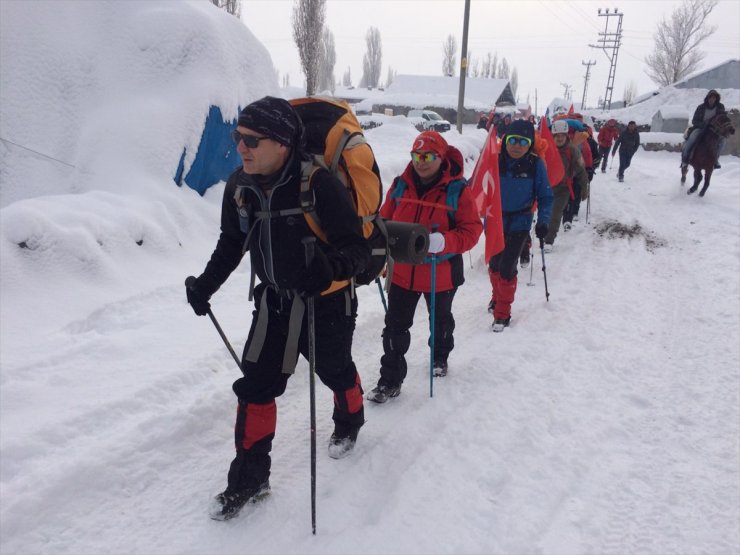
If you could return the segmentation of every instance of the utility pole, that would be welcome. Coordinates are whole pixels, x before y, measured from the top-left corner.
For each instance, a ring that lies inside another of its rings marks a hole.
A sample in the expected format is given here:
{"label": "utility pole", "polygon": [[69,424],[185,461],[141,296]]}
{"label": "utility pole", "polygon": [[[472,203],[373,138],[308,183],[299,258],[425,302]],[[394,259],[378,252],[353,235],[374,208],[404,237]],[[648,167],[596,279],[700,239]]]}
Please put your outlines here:
{"label": "utility pole", "polygon": [[539,114],[538,113],[538,95],[537,88],[535,88],[535,115]]}
{"label": "utility pole", "polygon": [[581,107],[582,110],[586,108],[586,100],[588,83],[590,76],[590,70],[592,65],[595,65],[596,61],[583,62],[582,60],[582,65],[586,65],[586,73],[584,79],[584,86]]}
{"label": "utility pole", "polygon": [[[601,17],[607,17],[606,22],[605,31],[599,34],[600,38],[597,45],[589,45],[590,47],[602,49],[610,62],[609,74],[606,87],[606,91],[604,99],[604,106],[603,110],[611,110],[612,97],[619,46],[621,46],[623,13],[619,13],[616,7],[611,14],[608,7],[603,14],[600,7],[597,14]],[[608,32],[609,26],[609,22],[611,17],[617,17],[617,27],[615,32]]]}
{"label": "utility pole", "polygon": [[571,99],[572,93],[572,86],[569,84],[561,82],[560,85],[564,87],[564,94],[563,98],[567,100]]}
{"label": "utility pole", "polygon": [[461,56],[460,78],[457,115],[456,126],[459,133],[462,134],[462,119],[464,107],[465,87],[465,79],[467,71],[467,66],[468,62],[467,58],[468,54],[467,50],[469,17],[470,7],[470,0],[465,0],[464,21]]}

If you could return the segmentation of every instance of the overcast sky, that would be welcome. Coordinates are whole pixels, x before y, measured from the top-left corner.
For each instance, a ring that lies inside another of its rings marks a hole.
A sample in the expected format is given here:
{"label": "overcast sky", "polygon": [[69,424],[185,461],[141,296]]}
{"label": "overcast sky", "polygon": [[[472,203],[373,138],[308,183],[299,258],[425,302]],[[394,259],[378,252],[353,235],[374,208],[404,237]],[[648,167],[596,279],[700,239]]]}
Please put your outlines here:
{"label": "overcast sky", "polygon": [[[586,67],[583,62],[595,61],[587,91],[587,105],[593,106],[604,95],[610,63],[603,50],[588,45],[597,43],[608,22],[608,32],[616,32],[618,18],[598,16],[598,9],[623,12],[623,41],[619,51],[612,101],[621,100],[626,85],[634,80],[638,95],[657,88],[645,74],[644,56],[652,51],[654,31],[661,18],[668,17],[682,2],[671,0],[604,2],[586,0],[471,0],[468,44],[472,60],[484,58],[488,52],[506,58],[510,66],[517,68],[519,76],[518,100],[525,102],[528,96],[534,109],[536,92],[539,113],[555,96],[562,97],[567,83],[572,89],[572,98],[578,102],[582,99]],[[366,31],[371,25],[379,29],[382,41],[382,61],[381,82],[386,80],[389,65],[398,74],[441,75],[443,42],[449,33],[454,35],[461,50],[465,0],[327,0],[326,25],[334,33],[337,57],[335,73],[338,80],[350,66],[353,84],[357,85],[361,77]],[[291,85],[302,86],[304,82],[290,24],[293,0],[242,0],[242,20],[267,48],[280,75],[289,74]],[[705,69],[731,58],[740,58],[740,0],[721,0],[708,19],[719,28],[701,47],[708,54],[701,65]]]}

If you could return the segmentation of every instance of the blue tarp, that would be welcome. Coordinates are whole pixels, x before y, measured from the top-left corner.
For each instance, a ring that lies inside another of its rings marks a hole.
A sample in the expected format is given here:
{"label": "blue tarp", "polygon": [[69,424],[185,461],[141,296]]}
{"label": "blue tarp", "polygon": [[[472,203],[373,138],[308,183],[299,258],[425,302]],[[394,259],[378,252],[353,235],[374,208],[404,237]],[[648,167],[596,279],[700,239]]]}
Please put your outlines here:
{"label": "blue tarp", "polygon": [[224,121],[220,108],[211,105],[206,121],[195,158],[187,174],[183,178],[186,150],[184,148],[173,180],[180,186],[184,183],[202,195],[211,186],[221,181],[226,181],[233,171],[241,165],[241,160],[236,150],[236,146],[230,138],[230,134],[237,124],[237,120]]}

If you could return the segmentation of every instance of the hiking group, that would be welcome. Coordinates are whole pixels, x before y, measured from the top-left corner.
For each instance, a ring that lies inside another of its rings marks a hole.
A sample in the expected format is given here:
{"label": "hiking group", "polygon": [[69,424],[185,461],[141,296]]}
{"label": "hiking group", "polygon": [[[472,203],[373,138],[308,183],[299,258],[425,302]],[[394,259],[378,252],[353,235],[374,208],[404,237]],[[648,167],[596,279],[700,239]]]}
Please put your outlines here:
{"label": "hiking group", "polygon": [[[492,332],[500,333],[510,325],[519,268],[529,266],[532,224],[543,257],[552,250],[561,225],[567,233],[578,218],[581,201],[588,200],[595,167],[605,174],[608,152],[620,152],[620,182],[640,142],[633,122],[620,134],[613,119],[606,122],[594,141],[592,128],[576,113],[555,115],[550,128],[543,121],[537,131],[532,119],[509,121],[489,130],[488,141],[501,142],[495,170],[500,196],[500,224],[490,225],[463,173],[464,161],[461,152],[435,131],[422,131],[410,146],[410,161],[389,187],[383,200],[377,164],[348,105],[323,101],[317,123],[307,124],[300,103],[267,96],[243,108],[232,136],[243,164],[227,180],[222,199],[220,234],[215,249],[200,276],[186,280],[186,298],[197,316],[209,315],[221,333],[208,303],[249,251],[252,274],[253,317],[241,358],[229,347],[243,374],[232,386],[236,396],[235,455],[227,471],[226,489],[215,498],[214,518],[228,519],[237,515],[244,505],[269,493],[272,444],[276,434],[277,398],[283,394],[300,355],[309,360],[312,388],[314,372],[333,393],[333,431],[328,444],[328,456],[339,459],[351,454],[364,422],[364,399],[380,404],[398,396],[407,373],[406,354],[410,345],[410,333],[419,299],[424,298],[430,321],[429,342],[434,378],[448,375],[448,358],[455,345],[452,301],[465,280],[462,254],[474,248],[485,228],[486,244],[497,232],[501,244],[485,256],[492,289],[488,310],[493,314]],[[369,229],[383,229],[383,221],[412,223],[425,229],[425,252],[416,264],[388,257],[386,283],[388,294],[377,385],[364,397],[361,378],[351,354],[358,307],[354,284],[369,283],[385,265],[387,251],[381,248],[380,266],[372,262],[380,255]],[[366,180],[376,196],[365,199],[352,179]],[[336,125],[339,118],[350,118],[350,130]],[[334,142],[322,157],[324,143]],[[315,430],[312,389],[312,435]],[[714,110],[721,108],[717,94]]]}

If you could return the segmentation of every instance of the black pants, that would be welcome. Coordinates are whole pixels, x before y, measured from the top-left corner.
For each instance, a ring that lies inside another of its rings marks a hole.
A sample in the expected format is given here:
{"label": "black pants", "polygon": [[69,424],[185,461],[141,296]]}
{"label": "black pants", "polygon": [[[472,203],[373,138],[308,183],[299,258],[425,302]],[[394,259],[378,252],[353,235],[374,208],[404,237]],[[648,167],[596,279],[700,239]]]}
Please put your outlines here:
{"label": "black pants", "polygon": [[572,223],[574,216],[578,214],[581,201],[581,187],[580,182],[574,181],[573,186],[574,198],[569,198],[566,206],[563,212],[562,223]]}
{"label": "black pants", "polygon": [[[236,381],[233,388],[238,398],[244,402],[262,404],[269,403],[284,393],[290,374],[282,373],[282,364],[286,343],[292,300],[261,284],[255,288],[255,307],[252,324],[242,358],[243,377]],[[346,392],[357,386],[357,371],[351,355],[351,349],[357,313],[357,299],[349,297],[345,290],[326,297],[315,297],[315,371],[320,380],[335,393],[335,397],[344,398]],[[262,297],[267,294],[268,325],[264,344],[256,362],[246,361],[246,354],[253,339]],[[334,421],[338,424],[360,427],[364,421],[362,411],[354,414],[342,410],[341,402],[334,412]],[[308,359],[308,329],[306,312],[304,316],[298,344],[299,353]]]}
{"label": "black pants", "polygon": [[619,162],[618,177],[623,177],[626,169],[630,166],[632,158],[634,153],[625,153],[620,150],[619,153]]}
{"label": "black pants", "polygon": [[527,243],[531,244],[531,240],[529,231],[517,231],[505,234],[505,245],[504,250],[490,259],[489,264],[490,270],[495,273],[500,273],[503,279],[510,280],[518,274],[518,267],[519,259]]}
{"label": "black pants", "polygon": [[602,172],[606,170],[607,166],[607,164],[610,152],[610,147],[607,147],[599,146],[599,154],[600,154],[602,158],[601,163],[601,168]]}
{"label": "black pants", "polygon": [[[418,301],[422,293],[405,289],[392,283],[388,295],[388,310],[385,317],[385,327],[382,333],[384,354],[381,358],[381,364],[379,385],[396,386],[402,384],[407,374],[407,366],[405,355],[410,345],[410,331]],[[435,318],[434,341],[435,346],[434,361],[446,362],[449,354],[453,350],[455,321],[450,309],[457,289],[452,289],[435,293]],[[431,293],[424,293],[427,308],[430,312]]]}

